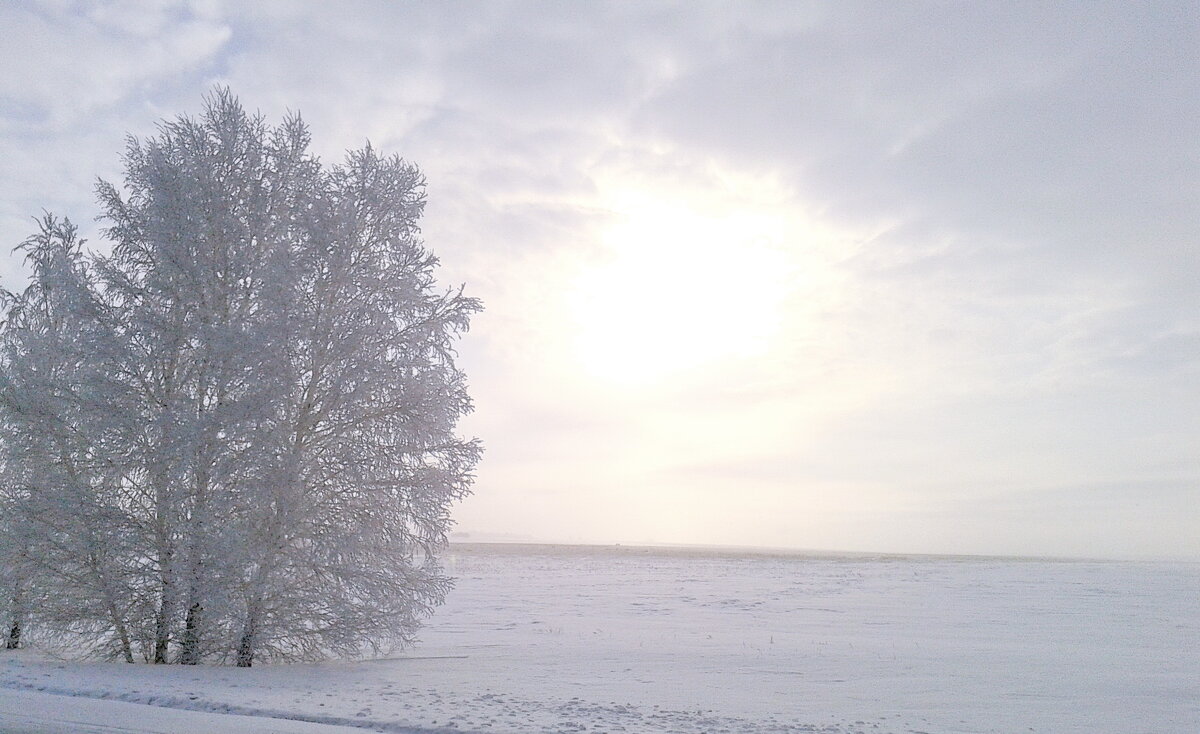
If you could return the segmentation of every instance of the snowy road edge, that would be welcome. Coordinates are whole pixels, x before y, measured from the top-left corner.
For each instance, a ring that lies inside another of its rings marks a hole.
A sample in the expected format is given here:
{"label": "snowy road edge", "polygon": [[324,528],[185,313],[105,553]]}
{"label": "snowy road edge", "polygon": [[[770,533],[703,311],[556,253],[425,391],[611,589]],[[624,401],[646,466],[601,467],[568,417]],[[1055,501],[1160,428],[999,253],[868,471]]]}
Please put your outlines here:
{"label": "snowy road edge", "polygon": [[[153,695],[63,688],[41,685],[17,684],[1,682],[0,690],[28,691],[68,697],[118,701],[129,703],[206,713],[227,714],[356,728],[389,734],[479,734],[457,728],[433,727],[416,727],[399,723],[366,719],[296,713],[206,701],[198,697],[184,697],[165,695]],[[502,734],[489,730],[489,734]]]}

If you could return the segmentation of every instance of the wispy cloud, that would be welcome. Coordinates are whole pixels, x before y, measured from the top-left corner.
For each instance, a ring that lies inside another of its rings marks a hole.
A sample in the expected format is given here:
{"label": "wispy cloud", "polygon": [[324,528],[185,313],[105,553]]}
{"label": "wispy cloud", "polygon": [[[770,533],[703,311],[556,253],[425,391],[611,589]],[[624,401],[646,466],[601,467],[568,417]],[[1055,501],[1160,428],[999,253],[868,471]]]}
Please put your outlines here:
{"label": "wispy cloud", "polygon": [[[429,176],[428,238],[450,283],[463,282],[489,306],[462,347],[479,410],[466,425],[489,445],[476,494],[458,513],[463,528],[595,541],[675,540],[900,550],[1200,555],[1200,465],[1195,458],[1200,398],[1200,210],[1198,14],[1186,4],[894,5],[847,3],[203,3],[8,4],[0,8],[7,41],[0,50],[0,234],[15,245],[42,206],[88,221],[93,176],[116,177],[123,133],[146,134],[158,118],[194,109],[213,83],[225,83],[269,117],[300,109],[326,159],[369,140],[418,162]],[[12,288],[20,265],[11,259],[1,273]]]}

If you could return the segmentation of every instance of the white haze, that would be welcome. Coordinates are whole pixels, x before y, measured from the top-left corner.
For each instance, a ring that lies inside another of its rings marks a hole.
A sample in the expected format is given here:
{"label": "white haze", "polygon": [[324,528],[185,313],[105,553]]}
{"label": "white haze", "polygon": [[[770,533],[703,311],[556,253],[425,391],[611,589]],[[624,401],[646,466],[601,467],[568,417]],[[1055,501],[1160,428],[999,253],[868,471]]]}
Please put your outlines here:
{"label": "white haze", "polygon": [[[1200,108],[1200,18],[1190,4],[530,3],[30,3],[0,5],[0,239],[11,247],[29,235],[42,208],[69,216],[94,237],[94,178],[116,179],[124,134],[149,135],[157,119],[199,109],[201,95],[220,82],[273,119],[300,109],[328,161],[370,141],[420,164],[430,183],[424,238],[442,260],[441,282],[462,283],[486,304],[461,349],[477,411],[463,426],[487,445],[473,496],[454,511],[461,530],[474,535],[609,543],[646,541],[871,550],[1100,556],[1200,556],[1200,249]],[[24,276],[18,255],[0,263],[4,288],[17,289]]]}

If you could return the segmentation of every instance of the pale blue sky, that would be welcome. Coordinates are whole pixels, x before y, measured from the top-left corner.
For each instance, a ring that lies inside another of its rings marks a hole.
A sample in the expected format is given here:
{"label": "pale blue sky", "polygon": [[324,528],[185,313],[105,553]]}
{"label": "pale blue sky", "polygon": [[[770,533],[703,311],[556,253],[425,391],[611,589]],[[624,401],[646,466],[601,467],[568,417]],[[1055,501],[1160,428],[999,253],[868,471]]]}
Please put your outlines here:
{"label": "pale blue sky", "polygon": [[[707,543],[882,551],[1200,557],[1200,58],[1200,11],[1193,3],[601,3],[32,2],[0,4],[0,240],[15,246],[43,208],[70,216],[94,233],[93,178],[118,178],[124,134],[149,135],[157,119],[199,109],[204,92],[221,83],[272,119],[298,108],[327,161],[366,141],[419,163],[430,181],[425,239],[444,261],[442,275],[487,303],[461,350],[478,409],[463,425],[488,445],[474,496],[455,510],[461,531],[548,540]],[[21,264],[10,255],[0,263],[4,286],[19,287]]]}

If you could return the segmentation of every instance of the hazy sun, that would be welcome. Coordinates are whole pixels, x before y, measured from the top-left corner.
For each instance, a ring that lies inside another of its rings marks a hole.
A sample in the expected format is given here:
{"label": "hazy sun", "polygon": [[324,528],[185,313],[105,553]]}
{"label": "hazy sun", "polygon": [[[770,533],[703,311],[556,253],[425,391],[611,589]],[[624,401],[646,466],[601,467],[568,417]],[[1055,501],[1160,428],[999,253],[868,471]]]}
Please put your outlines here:
{"label": "hazy sun", "polygon": [[786,304],[800,277],[795,256],[789,252],[790,227],[785,213],[739,205],[723,210],[709,202],[692,202],[642,194],[624,194],[614,200],[615,223],[601,236],[606,256],[579,276],[571,293],[577,355],[592,376],[622,382],[643,382],[731,359],[765,357],[779,330]]}

